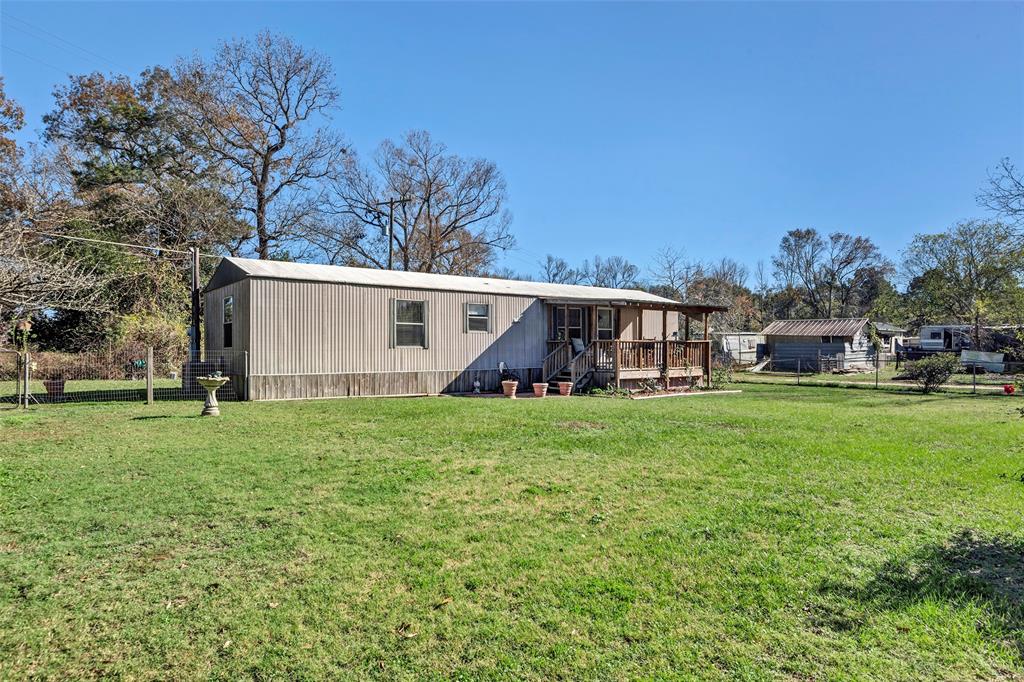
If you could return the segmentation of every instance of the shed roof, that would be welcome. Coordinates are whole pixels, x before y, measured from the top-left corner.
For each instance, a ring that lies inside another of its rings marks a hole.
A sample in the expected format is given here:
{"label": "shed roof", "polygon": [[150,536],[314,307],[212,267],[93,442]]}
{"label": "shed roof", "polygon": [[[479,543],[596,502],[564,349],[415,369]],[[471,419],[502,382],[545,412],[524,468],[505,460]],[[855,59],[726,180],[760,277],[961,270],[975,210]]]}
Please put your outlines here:
{"label": "shed roof", "polygon": [[874,322],[873,324],[877,331],[881,333],[903,333],[907,331],[907,329],[893,324],[882,322]]}
{"label": "shed roof", "polygon": [[836,336],[851,337],[856,335],[869,321],[865,318],[837,319],[778,320],[768,325],[761,333],[766,336]]}
{"label": "shed roof", "polygon": [[553,301],[572,303],[594,302],[694,312],[725,311],[727,307],[711,305],[682,303],[639,290],[550,283],[376,269],[236,258],[223,258],[207,287],[207,291],[222,287],[248,277],[413,289],[458,291],[462,292],[529,296]]}

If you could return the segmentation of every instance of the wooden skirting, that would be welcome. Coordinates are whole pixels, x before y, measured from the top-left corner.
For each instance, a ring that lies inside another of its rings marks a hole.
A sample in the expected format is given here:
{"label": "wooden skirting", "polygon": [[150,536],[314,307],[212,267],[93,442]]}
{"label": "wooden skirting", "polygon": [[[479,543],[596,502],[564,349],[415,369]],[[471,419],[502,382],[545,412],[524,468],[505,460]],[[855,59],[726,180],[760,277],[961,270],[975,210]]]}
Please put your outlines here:
{"label": "wooden skirting", "polygon": [[[472,392],[474,380],[481,382],[481,390],[488,392],[500,390],[500,375],[497,369],[488,370],[438,371],[414,371],[406,372],[284,375],[254,375],[250,377],[250,399],[255,400],[275,400],[383,396],[433,395],[443,393]],[[521,387],[528,391],[530,383],[541,380],[541,368],[512,369],[521,379]]]}

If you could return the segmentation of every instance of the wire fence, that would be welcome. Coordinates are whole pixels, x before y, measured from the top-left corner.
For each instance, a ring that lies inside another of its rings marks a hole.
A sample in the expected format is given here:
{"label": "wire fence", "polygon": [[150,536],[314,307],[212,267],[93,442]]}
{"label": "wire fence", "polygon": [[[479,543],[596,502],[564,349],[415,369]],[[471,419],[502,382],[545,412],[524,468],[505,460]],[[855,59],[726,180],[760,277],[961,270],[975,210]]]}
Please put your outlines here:
{"label": "wire fence", "polygon": [[12,405],[55,404],[110,401],[206,400],[207,392],[198,382],[196,378],[219,373],[230,380],[216,393],[219,400],[244,400],[248,398],[248,355],[245,351],[211,350],[190,353],[181,357],[155,359],[152,347],[114,351],[108,350],[76,353],[31,352],[23,353],[0,351],[0,402]]}
{"label": "wire fence", "polygon": [[[834,368],[819,364],[812,359],[805,364],[800,360],[773,366],[770,362],[757,371],[736,371],[735,376],[737,381],[751,383],[835,386],[859,388],[873,388],[903,390],[915,390],[921,387],[908,373],[907,361],[892,355],[883,354],[869,359],[868,364],[852,367]],[[1017,395],[1024,395],[1024,362],[1012,361],[984,362],[961,361],[957,371],[941,386],[941,390],[956,392]]]}

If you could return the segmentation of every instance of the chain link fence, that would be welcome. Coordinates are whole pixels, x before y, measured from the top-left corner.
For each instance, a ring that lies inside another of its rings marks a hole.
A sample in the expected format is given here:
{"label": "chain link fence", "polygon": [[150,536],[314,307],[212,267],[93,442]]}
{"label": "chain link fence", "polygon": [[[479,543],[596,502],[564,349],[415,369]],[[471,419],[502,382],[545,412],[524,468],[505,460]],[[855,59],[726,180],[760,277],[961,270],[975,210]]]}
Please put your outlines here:
{"label": "chain link fence", "polygon": [[244,400],[248,398],[248,354],[244,351],[216,350],[201,351],[175,358],[154,358],[152,347],[127,350],[105,350],[77,353],[34,352],[22,353],[7,351],[0,352],[0,402],[14,405],[53,404],[112,401],[205,400],[207,393],[195,378],[218,373],[230,380],[217,393],[218,400]]}

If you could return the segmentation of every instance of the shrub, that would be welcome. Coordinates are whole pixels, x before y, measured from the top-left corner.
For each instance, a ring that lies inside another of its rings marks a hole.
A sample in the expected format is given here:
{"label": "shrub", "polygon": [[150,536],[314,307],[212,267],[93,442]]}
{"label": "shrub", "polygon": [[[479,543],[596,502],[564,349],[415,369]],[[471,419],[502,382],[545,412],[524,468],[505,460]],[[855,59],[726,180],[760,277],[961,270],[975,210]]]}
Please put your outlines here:
{"label": "shrub", "polygon": [[725,388],[732,383],[734,379],[731,365],[720,365],[713,367],[712,372],[710,390],[720,390]]}
{"label": "shrub", "polygon": [[920,385],[924,393],[928,393],[948,381],[953,374],[959,369],[959,360],[956,355],[949,353],[939,353],[908,364],[904,376]]}

